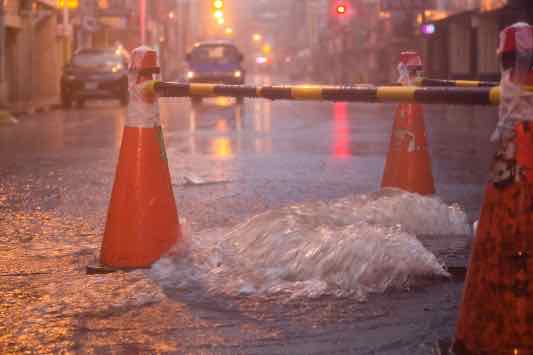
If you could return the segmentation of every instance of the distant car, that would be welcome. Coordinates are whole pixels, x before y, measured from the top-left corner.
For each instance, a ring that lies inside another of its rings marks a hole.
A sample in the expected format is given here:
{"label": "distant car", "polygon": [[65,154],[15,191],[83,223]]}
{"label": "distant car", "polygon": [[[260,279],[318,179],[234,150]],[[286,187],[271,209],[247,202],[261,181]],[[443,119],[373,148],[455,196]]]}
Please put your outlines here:
{"label": "distant car", "polygon": [[[186,59],[188,66],[186,73],[186,80],[191,83],[210,83],[233,84],[243,84],[245,81],[245,71],[242,65],[243,55],[236,46],[236,45],[229,41],[203,41],[195,44],[190,52],[186,54]],[[201,98],[194,98],[193,101],[201,101]]]}
{"label": "distant car", "polygon": [[64,67],[60,83],[62,103],[64,107],[71,107],[73,102],[76,102],[78,106],[82,107],[87,99],[118,99],[123,107],[127,105],[129,100],[128,88],[127,61],[125,56],[119,51],[115,49],[86,49],[78,51],[74,54],[69,64]]}

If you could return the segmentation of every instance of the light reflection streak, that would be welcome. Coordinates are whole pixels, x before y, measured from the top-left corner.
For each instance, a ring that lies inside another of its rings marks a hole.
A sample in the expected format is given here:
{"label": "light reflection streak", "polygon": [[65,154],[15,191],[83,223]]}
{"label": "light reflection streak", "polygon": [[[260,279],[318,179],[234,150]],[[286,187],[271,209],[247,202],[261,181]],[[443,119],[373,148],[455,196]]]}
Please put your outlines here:
{"label": "light reflection streak", "polygon": [[212,147],[215,157],[223,159],[233,157],[234,153],[232,148],[230,139],[226,137],[221,137],[223,138],[215,138],[212,142]]}
{"label": "light reflection streak", "polygon": [[196,110],[192,109],[190,110],[189,121],[189,133],[188,137],[190,149],[190,153],[195,155],[197,151],[196,146],[196,140],[195,133],[197,129],[197,114]]}
{"label": "light reflection streak", "polygon": [[352,154],[350,146],[350,128],[347,115],[347,103],[339,102],[334,104],[333,108],[334,124],[333,133],[334,139],[332,152],[334,159],[344,159],[349,158]]}
{"label": "light reflection streak", "polygon": [[272,103],[269,101],[259,100],[254,101],[254,113],[253,117],[254,127],[255,132],[261,133],[260,137],[255,139],[255,151],[258,153],[263,153],[268,154],[272,153],[272,140],[271,136],[272,126]]}
{"label": "light reflection streak", "polygon": [[52,114],[46,117],[46,124],[34,122],[30,122],[26,124],[22,124],[6,126],[0,126],[0,150],[5,151],[14,151],[14,147],[17,147],[17,152],[21,151],[45,153],[52,153],[62,151],[65,147],[65,122],[66,118],[61,115]]}
{"label": "light reflection streak", "polygon": [[[217,137],[212,142],[212,150],[216,158],[226,159],[232,157],[234,154],[231,142],[228,137]],[[229,129],[227,120],[224,118],[219,118],[215,124],[215,128],[216,132],[223,135],[228,133]]]}
{"label": "light reflection streak", "polygon": [[127,110],[121,110],[116,114],[115,118],[116,117],[114,121],[114,134],[115,132],[114,138],[115,146],[116,148],[120,148],[123,136],[123,131],[125,124],[126,120],[126,116]]}

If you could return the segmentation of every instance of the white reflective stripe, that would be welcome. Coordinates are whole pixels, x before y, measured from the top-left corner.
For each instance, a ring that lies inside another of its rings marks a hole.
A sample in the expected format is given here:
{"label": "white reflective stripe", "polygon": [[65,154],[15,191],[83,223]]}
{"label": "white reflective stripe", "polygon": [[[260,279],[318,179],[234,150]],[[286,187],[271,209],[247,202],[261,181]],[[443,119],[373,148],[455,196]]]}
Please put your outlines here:
{"label": "white reflective stripe", "polygon": [[138,70],[141,65],[143,59],[148,52],[155,52],[155,50],[147,46],[143,45],[142,46],[135,48],[131,53],[130,69],[133,69]]}
{"label": "white reflective stripe", "polygon": [[393,134],[395,138],[394,144],[396,149],[398,149],[397,145],[401,145],[406,139],[408,141],[408,145],[407,152],[411,153],[416,151],[418,147],[417,148],[416,141],[416,137],[414,133],[410,130],[406,129],[397,129],[393,131]]}
{"label": "white reflective stripe", "polygon": [[157,99],[152,103],[146,102],[143,98],[143,94],[142,92],[145,85],[151,85],[151,82],[147,82],[130,86],[129,95],[130,93],[130,101],[128,106],[128,110],[126,122],[126,126],[130,127],[151,128],[160,126],[159,107]]}

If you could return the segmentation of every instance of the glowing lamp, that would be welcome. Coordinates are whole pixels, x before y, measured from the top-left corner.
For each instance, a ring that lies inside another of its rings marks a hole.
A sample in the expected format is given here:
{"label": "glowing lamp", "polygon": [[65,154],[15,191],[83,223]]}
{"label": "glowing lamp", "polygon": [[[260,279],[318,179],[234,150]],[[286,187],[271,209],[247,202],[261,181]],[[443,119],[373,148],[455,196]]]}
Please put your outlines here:
{"label": "glowing lamp", "polygon": [[346,5],[342,4],[336,6],[336,12],[338,15],[342,15],[346,14],[347,10],[347,9]]}

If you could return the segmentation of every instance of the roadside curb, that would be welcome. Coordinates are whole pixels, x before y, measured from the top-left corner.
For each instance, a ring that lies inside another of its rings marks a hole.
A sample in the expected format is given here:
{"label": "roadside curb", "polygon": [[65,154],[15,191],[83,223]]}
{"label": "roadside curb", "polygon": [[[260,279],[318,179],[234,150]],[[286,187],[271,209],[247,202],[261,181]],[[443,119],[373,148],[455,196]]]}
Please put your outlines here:
{"label": "roadside curb", "polygon": [[51,111],[60,108],[60,102],[59,97],[52,97],[50,98],[25,102],[19,102],[12,104],[9,108],[12,113],[17,116],[22,115],[32,115],[38,113],[42,113]]}
{"label": "roadside curb", "polygon": [[17,124],[18,122],[18,120],[8,111],[4,110],[0,110],[0,126],[5,125],[10,125]]}

